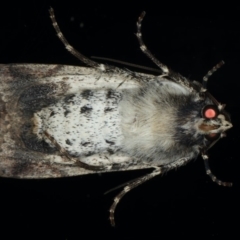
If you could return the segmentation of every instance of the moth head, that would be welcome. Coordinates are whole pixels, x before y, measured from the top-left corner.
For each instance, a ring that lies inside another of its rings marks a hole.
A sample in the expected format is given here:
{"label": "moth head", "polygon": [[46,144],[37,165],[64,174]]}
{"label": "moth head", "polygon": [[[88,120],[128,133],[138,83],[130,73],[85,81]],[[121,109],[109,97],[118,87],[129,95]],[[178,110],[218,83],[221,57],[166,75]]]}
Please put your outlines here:
{"label": "moth head", "polygon": [[204,136],[208,143],[205,150],[211,147],[221,138],[226,136],[225,132],[232,127],[230,116],[224,109],[226,105],[225,104],[221,104],[208,92],[207,87],[207,83],[210,76],[221,67],[223,66],[224,62],[222,61],[214,66],[203,78],[202,84],[193,80],[192,85],[195,90],[198,100],[204,104],[201,110],[201,119],[198,123],[198,129]]}
{"label": "moth head", "polygon": [[205,93],[205,98],[207,98],[207,102],[211,101],[213,103],[211,104],[206,104],[202,109],[201,114],[202,120],[200,124],[198,126],[199,130],[203,133],[205,137],[210,143],[209,148],[214,144],[221,138],[226,136],[225,131],[226,131],[232,127],[231,120],[229,114],[224,110],[225,106],[225,105],[220,104],[210,93],[206,92]]}

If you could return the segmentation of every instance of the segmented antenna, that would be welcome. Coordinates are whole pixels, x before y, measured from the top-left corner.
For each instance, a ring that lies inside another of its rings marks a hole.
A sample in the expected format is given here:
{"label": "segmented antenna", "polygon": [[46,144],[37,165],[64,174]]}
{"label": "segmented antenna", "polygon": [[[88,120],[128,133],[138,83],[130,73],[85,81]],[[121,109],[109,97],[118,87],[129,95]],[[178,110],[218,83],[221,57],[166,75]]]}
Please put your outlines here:
{"label": "segmented antenna", "polygon": [[202,153],[202,159],[203,157],[205,167],[206,173],[211,179],[212,181],[217,183],[219,185],[230,187],[232,186],[232,183],[230,182],[224,182],[218,179],[211,171],[208,160],[208,156],[206,154]]}
{"label": "segmented antenna", "polygon": [[137,27],[137,31],[136,35],[140,45],[140,48],[145,55],[149,58],[162,70],[163,74],[169,75],[169,70],[167,66],[162,63],[156,58],[154,56],[147,48],[143,41],[142,36],[141,29],[142,21],[146,13],[144,10],[139,17],[137,23],[136,22]]}
{"label": "segmented antenna", "polygon": [[200,91],[202,92],[206,92],[207,91],[207,87],[206,87],[208,79],[209,79],[209,77],[221,67],[224,65],[224,61],[219,62],[217,65],[216,65],[210,70],[208,72],[203,78],[202,84],[203,86]]}

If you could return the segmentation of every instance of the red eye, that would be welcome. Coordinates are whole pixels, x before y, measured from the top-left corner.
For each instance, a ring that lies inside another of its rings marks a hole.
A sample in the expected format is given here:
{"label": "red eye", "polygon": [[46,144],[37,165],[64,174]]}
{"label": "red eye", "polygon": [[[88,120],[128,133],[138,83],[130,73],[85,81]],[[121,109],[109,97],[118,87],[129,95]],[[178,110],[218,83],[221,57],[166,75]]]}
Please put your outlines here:
{"label": "red eye", "polygon": [[216,111],[213,109],[207,109],[204,114],[206,118],[214,118],[216,115]]}
{"label": "red eye", "polygon": [[205,106],[202,112],[202,115],[204,118],[211,119],[215,118],[218,114],[219,112],[216,106],[214,105],[207,105],[209,106]]}

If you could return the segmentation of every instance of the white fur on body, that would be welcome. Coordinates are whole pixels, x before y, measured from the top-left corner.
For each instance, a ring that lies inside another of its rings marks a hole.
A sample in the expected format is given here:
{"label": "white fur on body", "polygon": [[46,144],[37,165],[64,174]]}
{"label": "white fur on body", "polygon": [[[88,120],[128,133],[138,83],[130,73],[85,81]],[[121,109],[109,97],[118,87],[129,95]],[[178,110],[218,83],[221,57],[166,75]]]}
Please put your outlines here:
{"label": "white fur on body", "polygon": [[[108,166],[110,171],[112,164],[123,164],[128,168],[137,164],[140,165],[156,166],[169,164],[184,157],[193,158],[198,153],[189,149],[189,154],[184,151],[181,154],[172,154],[170,158],[166,153],[173,151],[176,147],[175,130],[174,126],[177,126],[177,109],[166,101],[174,96],[186,96],[190,94],[187,90],[175,83],[165,80],[164,78],[152,76],[152,80],[142,86],[129,87],[127,82],[123,83],[121,88],[106,88],[106,84],[101,85],[101,76],[96,83],[96,89],[85,89],[75,94],[67,101],[63,98],[56,103],[42,109],[34,114],[33,120],[36,127],[33,129],[40,139],[43,138],[49,145],[53,144],[42,134],[46,131],[55,139],[58,144],[68,152],[70,156],[79,157],[79,160],[90,165],[101,166]],[[83,96],[85,91],[89,91],[87,96]],[[92,81],[87,76],[85,81]],[[114,81],[114,75],[110,81]],[[81,110],[87,108],[85,112]]]}

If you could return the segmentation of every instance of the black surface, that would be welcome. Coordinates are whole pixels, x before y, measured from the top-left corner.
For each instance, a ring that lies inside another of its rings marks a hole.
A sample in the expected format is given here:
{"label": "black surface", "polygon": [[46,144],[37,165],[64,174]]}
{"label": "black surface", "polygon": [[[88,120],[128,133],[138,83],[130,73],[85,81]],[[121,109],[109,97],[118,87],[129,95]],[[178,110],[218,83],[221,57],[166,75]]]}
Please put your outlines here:
{"label": "black surface", "polygon": [[108,219],[108,210],[118,190],[103,196],[104,192],[118,185],[142,175],[148,171],[123,172],[83,176],[64,179],[30,180],[0,179],[0,202],[1,210],[0,239],[84,239],[92,237],[116,239],[139,239],[142,235],[150,239],[167,239],[171,237],[212,238],[224,236],[230,239],[234,236],[239,237],[239,162],[239,85],[240,23],[239,18],[232,16],[213,16],[207,17],[181,14],[175,15],[177,11],[164,15],[157,5],[118,5],[114,3],[108,5],[82,2],[74,3],[68,1],[63,4],[44,1],[37,3],[33,1],[29,4],[11,4],[1,7],[0,22],[1,35],[0,42],[0,63],[51,63],[71,65],[82,65],[79,61],[66,51],[56,35],[49,18],[48,9],[50,5],[55,9],[56,18],[65,36],[74,47],[87,56],[107,57],[144,65],[155,67],[141,52],[135,35],[136,29],[135,24],[138,16],[144,9],[147,13],[142,28],[145,43],[158,59],[176,71],[187,77],[201,81],[202,77],[219,61],[224,60],[226,64],[211,77],[208,87],[210,91],[217,100],[227,104],[227,110],[231,115],[234,127],[227,133],[227,137],[216,144],[209,152],[211,169],[220,179],[233,182],[233,188],[221,187],[212,182],[205,172],[203,162],[201,158],[176,171],[172,171],[161,177],[157,177],[127,194],[122,200],[116,210],[116,227],[112,228]]}

